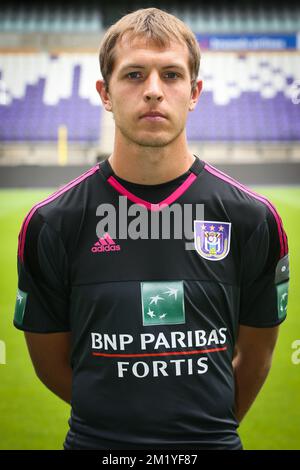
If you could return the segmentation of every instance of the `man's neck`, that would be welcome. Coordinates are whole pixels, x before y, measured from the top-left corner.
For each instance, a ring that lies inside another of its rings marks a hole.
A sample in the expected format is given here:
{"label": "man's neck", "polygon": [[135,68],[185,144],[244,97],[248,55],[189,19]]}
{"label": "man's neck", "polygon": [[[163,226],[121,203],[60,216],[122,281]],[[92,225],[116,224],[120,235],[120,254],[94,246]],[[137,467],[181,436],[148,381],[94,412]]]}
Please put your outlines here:
{"label": "man's neck", "polygon": [[195,158],[188,148],[187,144],[180,145],[172,143],[165,147],[144,147],[133,144],[124,145],[124,141],[121,146],[115,143],[114,151],[109,158],[109,162],[115,174],[121,178],[130,182],[141,184],[150,185],[160,184],[176,178],[187,171],[191,166],[195,160]]}

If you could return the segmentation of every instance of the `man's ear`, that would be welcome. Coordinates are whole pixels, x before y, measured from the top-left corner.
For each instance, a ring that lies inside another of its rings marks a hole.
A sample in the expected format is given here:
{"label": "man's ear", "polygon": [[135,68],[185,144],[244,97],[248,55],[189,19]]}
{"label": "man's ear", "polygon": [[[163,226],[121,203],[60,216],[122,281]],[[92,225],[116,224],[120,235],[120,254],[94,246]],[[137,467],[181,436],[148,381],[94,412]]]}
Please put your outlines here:
{"label": "man's ear", "polygon": [[97,80],[96,83],[96,89],[100,97],[104,107],[106,111],[112,112],[112,104],[109,93],[106,88],[106,84],[105,84],[104,80]]}
{"label": "man's ear", "polygon": [[192,111],[195,109],[197,103],[202,90],[203,82],[203,81],[199,79],[199,80],[196,81],[196,84],[192,90],[190,101],[190,103],[189,110]]}

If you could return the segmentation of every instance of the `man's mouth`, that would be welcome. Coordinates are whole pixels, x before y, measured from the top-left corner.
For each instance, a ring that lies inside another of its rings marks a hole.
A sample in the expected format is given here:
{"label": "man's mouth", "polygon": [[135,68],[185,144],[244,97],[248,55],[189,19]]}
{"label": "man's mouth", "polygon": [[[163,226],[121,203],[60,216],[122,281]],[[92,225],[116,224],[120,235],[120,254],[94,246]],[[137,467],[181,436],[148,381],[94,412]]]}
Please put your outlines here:
{"label": "man's mouth", "polygon": [[162,121],[166,119],[166,116],[163,114],[159,112],[154,112],[154,111],[152,112],[148,112],[142,115],[141,118],[142,119],[146,119],[146,120],[155,122],[156,121]]}

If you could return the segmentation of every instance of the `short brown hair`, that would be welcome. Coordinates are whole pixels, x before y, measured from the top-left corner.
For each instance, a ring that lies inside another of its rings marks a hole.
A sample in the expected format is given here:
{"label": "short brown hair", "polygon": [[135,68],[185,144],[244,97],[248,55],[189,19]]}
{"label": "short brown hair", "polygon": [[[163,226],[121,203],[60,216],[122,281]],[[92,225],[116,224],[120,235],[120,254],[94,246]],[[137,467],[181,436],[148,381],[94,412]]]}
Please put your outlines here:
{"label": "short brown hair", "polygon": [[146,9],[140,9],[124,16],[109,28],[106,32],[101,42],[99,55],[100,69],[107,91],[114,64],[114,50],[117,42],[123,37],[125,33],[129,33],[131,38],[138,36],[145,37],[149,42],[153,42],[162,47],[168,47],[172,39],[187,45],[190,58],[189,62],[192,81],[192,90],[196,85],[196,81],[198,76],[200,63],[200,48],[194,33],[179,19],[173,15],[156,8],[148,8]]}

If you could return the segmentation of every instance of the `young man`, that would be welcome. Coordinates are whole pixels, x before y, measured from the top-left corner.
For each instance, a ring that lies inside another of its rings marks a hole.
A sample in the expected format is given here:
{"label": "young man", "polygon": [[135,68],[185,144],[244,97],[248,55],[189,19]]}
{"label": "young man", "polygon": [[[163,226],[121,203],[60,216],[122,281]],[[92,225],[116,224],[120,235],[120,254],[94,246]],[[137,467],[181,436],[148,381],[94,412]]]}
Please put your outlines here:
{"label": "young man", "polygon": [[[242,449],[236,428],[256,397],[269,371],[279,325],[285,319],[288,275],[287,241],[279,215],[270,202],[193,155],[187,145],[185,129],[188,113],[196,106],[202,87],[202,81],[197,79],[200,59],[199,47],[192,32],[178,19],[158,9],[152,8],[137,11],[124,17],[107,31],[101,46],[100,62],[103,79],[96,86],[105,109],[113,114],[115,122],[115,141],[113,153],[109,158],[32,208],[24,221],[19,238],[19,286],[14,326],[24,330],[31,358],[38,376],[48,388],[72,406],[70,428],[64,445],[66,449]],[[188,217],[179,219],[185,210],[190,214],[194,242],[185,234],[177,236]],[[162,220],[169,210],[173,215]]]}

